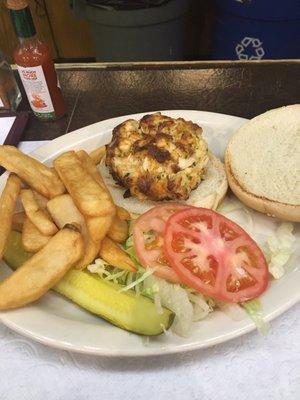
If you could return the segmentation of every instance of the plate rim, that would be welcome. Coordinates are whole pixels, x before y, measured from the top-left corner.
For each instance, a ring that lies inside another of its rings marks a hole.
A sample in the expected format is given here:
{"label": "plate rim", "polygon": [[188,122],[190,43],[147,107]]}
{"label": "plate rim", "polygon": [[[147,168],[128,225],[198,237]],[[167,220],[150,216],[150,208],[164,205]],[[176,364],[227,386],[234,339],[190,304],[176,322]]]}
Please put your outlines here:
{"label": "plate rim", "polygon": [[[49,141],[49,142],[37,148],[33,151],[27,154],[34,156],[41,157],[40,152],[45,148],[50,145],[54,142],[59,144],[60,141],[66,138],[71,141],[73,137],[77,138],[81,136],[85,136],[86,134],[85,130],[88,128],[94,129],[98,125],[102,123],[110,124],[115,121],[120,120],[124,118],[128,119],[133,117],[138,118],[143,115],[155,113],[159,112],[164,113],[178,113],[185,112],[200,113],[206,116],[212,117],[216,115],[221,117],[232,118],[240,121],[246,123],[249,119],[242,117],[229,114],[220,113],[216,112],[192,109],[166,109],[164,110],[159,110],[149,111],[134,113],[126,115],[122,115],[115,117],[108,118],[77,129],[73,131],[69,132]],[[97,136],[97,133],[91,135],[91,137]]]}
{"label": "plate rim", "polygon": [[[21,328],[14,323],[1,318],[0,321],[7,327],[11,329],[15,332],[34,341],[47,346],[51,348],[69,351],[79,354],[84,354],[114,358],[143,357],[159,356],[177,354],[204,349],[227,342],[234,339],[256,330],[255,324],[249,319],[249,323],[244,327],[236,331],[233,331],[225,335],[220,336],[216,339],[214,339],[205,343],[198,342],[186,344],[176,344],[171,346],[160,348],[153,348],[144,346],[143,350],[133,351],[131,350],[127,351],[122,349],[122,351],[118,353],[113,352],[110,350],[106,351],[105,348],[97,348],[80,345],[73,345],[67,342],[52,339],[33,333]],[[265,317],[265,321],[270,322],[298,303],[300,300],[300,294],[286,303],[272,313]],[[115,326],[112,328],[121,329]]]}

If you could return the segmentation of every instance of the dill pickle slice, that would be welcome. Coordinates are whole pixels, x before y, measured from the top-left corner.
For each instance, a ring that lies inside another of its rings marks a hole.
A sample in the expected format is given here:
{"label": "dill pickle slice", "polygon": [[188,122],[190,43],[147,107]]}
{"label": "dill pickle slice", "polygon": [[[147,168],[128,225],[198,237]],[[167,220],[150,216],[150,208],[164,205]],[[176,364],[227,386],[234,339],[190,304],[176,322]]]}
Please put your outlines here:
{"label": "dill pickle slice", "polygon": [[[137,296],[135,292],[131,290],[124,292],[120,292],[123,286],[111,282],[107,282],[98,276],[87,271],[73,270],[72,268],[64,277],[53,289],[54,290],[90,312],[110,322],[116,326],[131,332],[143,335],[158,335],[170,327],[174,319],[174,315],[170,310],[163,308],[162,313],[158,314],[157,310],[151,299],[141,295]],[[14,231],[10,235],[4,258],[5,262],[13,269],[16,269],[32,256],[22,248],[21,233]]]}

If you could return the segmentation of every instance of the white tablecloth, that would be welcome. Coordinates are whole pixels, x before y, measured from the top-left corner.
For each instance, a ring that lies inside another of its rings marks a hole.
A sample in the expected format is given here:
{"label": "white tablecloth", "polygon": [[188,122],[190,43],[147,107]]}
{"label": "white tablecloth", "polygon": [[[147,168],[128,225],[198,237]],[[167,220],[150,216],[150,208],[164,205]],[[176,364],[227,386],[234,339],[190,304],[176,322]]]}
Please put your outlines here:
{"label": "white tablecloth", "polygon": [[[194,400],[300,400],[300,303],[271,323],[271,330],[265,338],[254,332],[211,348],[183,354],[146,358],[128,358],[120,359],[82,355],[45,347],[13,332],[0,323],[0,400],[87,400],[91,399],[112,400]],[[29,151],[36,147],[35,143],[21,144],[23,151]]]}
{"label": "white tablecloth", "polygon": [[144,400],[148,399],[165,400],[294,400],[300,400],[300,306],[299,304],[271,323],[271,330],[265,338],[255,332],[211,348],[188,353],[161,357],[112,359],[71,353],[46,347],[14,333],[0,323],[0,400],[97,400]]}

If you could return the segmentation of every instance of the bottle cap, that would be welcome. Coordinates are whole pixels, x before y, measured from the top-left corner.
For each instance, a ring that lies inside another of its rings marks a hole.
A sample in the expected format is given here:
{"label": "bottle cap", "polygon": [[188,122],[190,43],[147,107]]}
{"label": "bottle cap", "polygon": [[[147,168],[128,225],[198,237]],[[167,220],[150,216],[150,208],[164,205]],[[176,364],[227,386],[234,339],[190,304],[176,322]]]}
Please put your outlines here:
{"label": "bottle cap", "polygon": [[36,32],[28,3],[28,1],[24,0],[7,0],[7,7],[10,9],[10,13],[12,21],[16,34],[20,38],[28,38],[34,36]]}
{"label": "bottle cap", "polygon": [[27,7],[28,5],[28,1],[26,0],[7,0],[7,8],[13,10],[21,10]]}

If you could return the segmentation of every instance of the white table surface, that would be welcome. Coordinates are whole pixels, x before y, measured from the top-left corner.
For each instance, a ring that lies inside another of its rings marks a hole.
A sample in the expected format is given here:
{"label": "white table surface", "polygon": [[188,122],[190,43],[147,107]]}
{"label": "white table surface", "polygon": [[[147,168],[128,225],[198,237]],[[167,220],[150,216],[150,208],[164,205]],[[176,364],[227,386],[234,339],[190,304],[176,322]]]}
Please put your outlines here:
{"label": "white table surface", "polygon": [[77,354],[49,348],[16,334],[0,324],[0,400],[82,400],[96,399],[107,400],[144,400],[148,399],[163,400],[226,400],[300,400],[300,303],[271,323],[271,330],[266,337],[261,337],[256,331],[234,340],[210,348],[182,354],[147,358],[128,358],[118,359]]}
{"label": "white table surface", "polygon": [[[13,332],[0,323],[0,400],[90,400],[144,400],[148,399],[163,400],[249,400],[300,400],[300,304],[298,304],[271,323],[271,330],[265,338],[256,331],[228,342],[210,348],[182,354],[147,358],[125,358],[121,359],[83,355],[50,348],[34,342]],[[25,151],[29,151],[38,145],[28,142],[19,146]]]}

